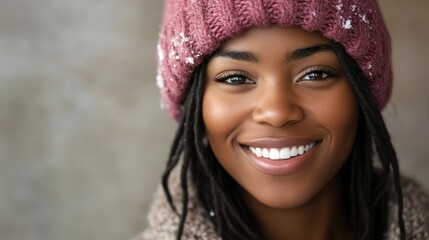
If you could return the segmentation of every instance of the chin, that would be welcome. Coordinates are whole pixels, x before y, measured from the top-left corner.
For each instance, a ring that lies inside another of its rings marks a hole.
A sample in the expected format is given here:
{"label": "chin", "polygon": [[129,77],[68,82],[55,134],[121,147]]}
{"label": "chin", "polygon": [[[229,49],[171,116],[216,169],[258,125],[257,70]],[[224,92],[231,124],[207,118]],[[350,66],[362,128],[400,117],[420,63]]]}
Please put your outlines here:
{"label": "chin", "polygon": [[299,208],[309,206],[313,203],[319,202],[320,203],[336,194],[339,186],[338,178],[335,174],[331,177],[326,176],[315,179],[302,179],[299,175],[294,179],[284,179],[272,178],[266,179],[256,178],[259,184],[252,183],[246,186],[246,184],[243,185],[243,192],[244,200],[250,205],[279,210],[290,210]]}
{"label": "chin", "polygon": [[269,193],[265,192],[261,194],[252,194],[248,193],[253,200],[250,201],[255,201],[260,204],[272,209],[285,210],[298,208],[306,205],[315,195],[307,192],[303,193],[304,192],[296,192],[292,191],[280,193],[276,191]]}

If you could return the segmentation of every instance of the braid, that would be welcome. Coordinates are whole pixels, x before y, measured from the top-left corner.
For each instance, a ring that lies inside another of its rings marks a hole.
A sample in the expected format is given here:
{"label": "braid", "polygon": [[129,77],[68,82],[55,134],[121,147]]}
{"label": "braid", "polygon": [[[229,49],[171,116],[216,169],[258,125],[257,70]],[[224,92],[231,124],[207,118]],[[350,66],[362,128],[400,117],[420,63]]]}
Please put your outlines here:
{"label": "braid", "polygon": [[[398,205],[398,214],[399,218],[398,223],[401,234],[401,239],[404,240],[406,235],[403,217],[403,198],[400,183],[399,167],[397,157],[388,132],[381,114],[372,97],[371,92],[366,82],[366,78],[356,62],[347,54],[342,46],[334,42],[332,46],[347,76],[348,81],[355,93],[360,105],[361,125],[364,125],[365,130],[357,140],[355,147],[363,146],[364,149],[355,149],[354,154],[352,151],[351,170],[351,194],[350,199],[356,202],[350,206],[356,208],[351,211],[354,220],[354,224],[357,235],[361,234],[358,239],[381,239],[387,226],[387,212],[386,187],[391,170],[393,174],[393,179]],[[372,144],[374,144],[382,169],[380,174],[374,175],[372,156]]]}
{"label": "braid", "polygon": [[[167,197],[167,200],[171,208],[177,213],[180,218],[180,223],[178,228],[177,239],[180,240],[183,233],[184,228],[188,211],[189,192],[188,191],[188,171],[191,164],[192,166],[192,159],[195,158],[194,153],[189,147],[192,143],[194,139],[193,129],[194,121],[193,111],[188,111],[183,112],[185,113],[181,117],[178,129],[173,142],[167,163],[166,169],[162,177],[162,185]],[[181,213],[178,212],[172,198],[168,183],[169,178],[174,168],[182,160],[182,166],[180,174],[180,185],[182,192],[182,209]],[[195,109],[195,101],[191,101],[195,98],[196,91],[193,90],[193,83],[191,87],[188,91],[188,97],[184,105],[184,109]],[[182,154],[184,158],[181,158]]]}

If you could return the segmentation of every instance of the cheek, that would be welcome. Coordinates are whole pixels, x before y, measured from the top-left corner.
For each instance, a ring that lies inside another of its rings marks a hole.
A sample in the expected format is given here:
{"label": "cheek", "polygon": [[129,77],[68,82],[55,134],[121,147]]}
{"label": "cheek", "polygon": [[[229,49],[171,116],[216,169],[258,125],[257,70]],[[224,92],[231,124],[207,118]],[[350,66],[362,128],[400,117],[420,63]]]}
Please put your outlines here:
{"label": "cheek", "polygon": [[228,127],[230,119],[224,117],[230,110],[225,103],[225,102],[220,99],[218,99],[209,92],[205,91],[203,98],[202,111],[202,115],[205,126],[208,139],[211,145],[214,141],[214,139],[223,138],[222,136],[226,136],[229,131]]}
{"label": "cheek", "polygon": [[206,91],[203,98],[202,110],[203,118],[207,131],[211,133],[212,132],[216,133],[224,131],[221,123],[224,121],[229,121],[229,119],[224,116],[231,111],[227,106],[225,102],[217,98]]}
{"label": "cheek", "polygon": [[359,107],[355,96],[351,88],[345,83],[336,91],[332,91],[332,94],[327,95],[328,97],[322,101],[323,104],[318,111],[318,121],[328,133],[329,148],[330,154],[338,163],[339,167],[347,160],[355,141],[359,116]]}
{"label": "cheek", "polygon": [[359,116],[359,107],[355,96],[352,90],[348,87],[343,91],[339,91],[338,96],[335,98],[340,100],[337,101],[333,100],[331,104],[332,106],[326,119],[326,121],[333,135],[336,135],[336,139],[345,143],[350,149],[353,144],[355,139]]}
{"label": "cheek", "polygon": [[246,117],[246,110],[245,101],[239,101],[233,96],[227,96],[221,92],[213,90],[209,87],[206,88],[203,98],[202,109],[202,115],[206,130],[208,139],[212,145],[223,144],[227,143],[231,144],[234,139],[235,133],[239,131],[240,124],[243,122]]}
{"label": "cheek", "polygon": [[243,122],[245,122],[249,107],[244,100],[238,101],[237,96],[227,96],[217,90],[213,90],[209,86],[204,93],[202,107],[202,115],[205,126],[206,134],[211,148],[216,158],[222,167],[235,179],[246,178],[246,174],[249,171],[242,171],[245,169],[249,170],[249,166],[245,162],[240,160],[241,147],[236,140],[237,136],[244,131]]}

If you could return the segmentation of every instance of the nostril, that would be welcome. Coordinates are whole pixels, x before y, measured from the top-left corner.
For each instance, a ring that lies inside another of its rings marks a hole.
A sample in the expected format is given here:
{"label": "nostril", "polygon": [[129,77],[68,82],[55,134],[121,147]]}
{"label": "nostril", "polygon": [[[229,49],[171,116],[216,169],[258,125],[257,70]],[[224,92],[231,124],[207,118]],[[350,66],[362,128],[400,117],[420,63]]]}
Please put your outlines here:
{"label": "nostril", "polygon": [[275,127],[281,127],[285,125],[289,125],[298,122],[302,120],[304,116],[304,112],[302,108],[298,105],[288,104],[282,104],[275,106],[271,105],[259,106],[254,109],[252,113],[253,120],[258,123],[271,125]]}

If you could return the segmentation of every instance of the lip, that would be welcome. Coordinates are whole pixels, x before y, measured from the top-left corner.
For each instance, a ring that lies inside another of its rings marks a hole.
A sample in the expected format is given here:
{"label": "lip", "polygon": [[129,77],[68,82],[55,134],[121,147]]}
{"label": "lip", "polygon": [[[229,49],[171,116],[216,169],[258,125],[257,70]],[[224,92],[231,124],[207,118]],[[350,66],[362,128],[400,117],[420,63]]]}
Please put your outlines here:
{"label": "lip", "polygon": [[[282,139],[276,138],[275,139],[269,138],[265,138],[252,141],[241,145],[244,151],[248,157],[252,165],[257,169],[263,173],[270,175],[279,176],[286,175],[290,175],[300,171],[311,159],[314,154],[317,150],[321,142],[321,139],[305,138],[286,138]],[[272,160],[265,158],[256,156],[250,151],[249,146],[271,148],[278,148],[309,144],[312,142],[316,142],[316,145],[310,150],[301,155],[296,156],[289,159],[283,160]]]}

